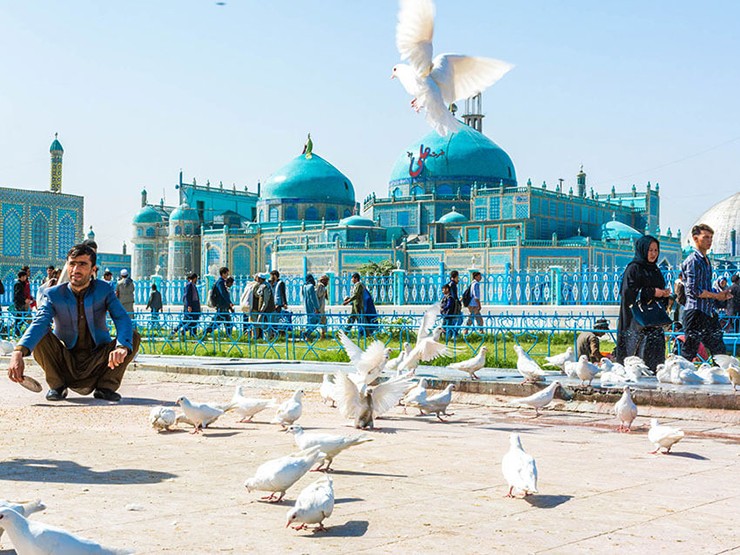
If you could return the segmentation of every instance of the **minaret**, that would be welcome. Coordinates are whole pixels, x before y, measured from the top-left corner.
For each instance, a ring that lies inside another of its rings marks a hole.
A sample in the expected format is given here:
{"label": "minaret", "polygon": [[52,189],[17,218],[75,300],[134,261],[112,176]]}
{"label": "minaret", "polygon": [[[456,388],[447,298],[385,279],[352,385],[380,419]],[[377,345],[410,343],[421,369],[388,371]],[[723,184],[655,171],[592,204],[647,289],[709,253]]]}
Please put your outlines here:
{"label": "minaret", "polygon": [[147,204],[147,192],[145,188],[141,190],[141,206],[142,208],[146,206]]}
{"label": "minaret", "polygon": [[51,161],[51,175],[50,190],[53,192],[61,192],[62,188],[62,167],[63,149],[61,144],[57,138],[59,134],[55,133],[55,138],[50,147]]}
{"label": "minaret", "polygon": [[579,173],[577,175],[577,192],[579,197],[586,197],[586,175],[583,169],[583,165],[581,165]]}
{"label": "minaret", "polygon": [[482,112],[482,98],[480,93],[465,100],[465,114],[463,114],[463,120],[465,124],[482,133],[482,120],[484,116]]}

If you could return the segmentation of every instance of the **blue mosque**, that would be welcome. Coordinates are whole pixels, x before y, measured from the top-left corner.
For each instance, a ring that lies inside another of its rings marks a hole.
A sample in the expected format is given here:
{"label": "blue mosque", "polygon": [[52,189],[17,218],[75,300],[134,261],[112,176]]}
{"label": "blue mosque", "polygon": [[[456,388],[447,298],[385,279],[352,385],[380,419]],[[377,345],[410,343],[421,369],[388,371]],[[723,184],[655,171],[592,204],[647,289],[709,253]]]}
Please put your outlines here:
{"label": "blue mosque", "polygon": [[485,272],[526,269],[543,270],[556,266],[570,272],[585,267],[608,268],[623,267],[634,257],[633,241],[645,233],[660,237],[662,266],[677,266],[681,259],[681,233],[660,232],[660,185],[648,183],[639,190],[634,184],[628,191],[598,193],[589,187],[582,167],[571,184],[561,180],[556,185],[520,183],[511,157],[482,132],[480,96],[467,101],[462,129],[444,138],[433,131],[401,150],[391,170],[385,195],[373,193],[358,203],[351,179],[314,150],[310,135],[303,152],[277,170],[253,191],[183,181],[182,172],[178,183],[179,205],[151,204],[142,190],[141,208],[133,219],[133,278],[138,279],[157,274],[173,280],[191,271],[213,275],[219,266],[228,266],[234,275],[247,275],[276,268],[287,274],[321,273],[346,274],[367,263],[388,260],[408,272],[433,273],[475,268]]}

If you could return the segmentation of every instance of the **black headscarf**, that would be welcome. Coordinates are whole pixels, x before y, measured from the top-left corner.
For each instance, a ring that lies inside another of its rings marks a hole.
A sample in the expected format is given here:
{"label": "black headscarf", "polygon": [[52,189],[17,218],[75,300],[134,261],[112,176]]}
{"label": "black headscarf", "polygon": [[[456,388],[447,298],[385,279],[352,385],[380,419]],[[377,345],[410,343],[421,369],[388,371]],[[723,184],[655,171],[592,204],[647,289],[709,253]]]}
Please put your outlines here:
{"label": "black headscarf", "polygon": [[654,241],[660,249],[660,243],[655,237],[648,235],[641,237],[635,242],[635,255],[633,261],[643,266],[656,266],[655,262],[652,263],[648,261],[648,254],[650,246]]}
{"label": "black headscarf", "polygon": [[305,281],[306,281],[306,284],[310,284],[315,286],[315,280],[312,274],[307,274]]}

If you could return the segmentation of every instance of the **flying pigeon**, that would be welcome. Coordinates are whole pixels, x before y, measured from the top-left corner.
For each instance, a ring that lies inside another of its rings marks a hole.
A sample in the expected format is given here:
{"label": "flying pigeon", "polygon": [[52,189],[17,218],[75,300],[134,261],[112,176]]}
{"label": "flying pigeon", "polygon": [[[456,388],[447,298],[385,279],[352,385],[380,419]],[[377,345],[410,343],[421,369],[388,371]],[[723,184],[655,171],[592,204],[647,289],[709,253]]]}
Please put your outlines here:
{"label": "flying pigeon", "polygon": [[294,393],[292,397],[281,404],[278,408],[272,423],[278,423],[285,429],[299,419],[302,413],[302,397],[304,392],[301,388]]}
{"label": "flying pigeon", "polygon": [[296,445],[302,450],[306,450],[317,445],[325,456],[315,471],[320,471],[326,462],[325,471],[329,471],[334,458],[343,451],[354,446],[374,440],[364,435],[355,435],[351,436],[315,433],[306,433],[301,426],[295,424],[288,427],[288,432],[293,433]]}
{"label": "flying pigeon", "polygon": [[398,370],[399,365],[408,355],[411,351],[411,347],[408,342],[404,342],[403,347],[398,357],[389,360],[384,369],[388,371],[393,371]]}
{"label": "flying pigeon", "polygon": [[[0,500],[0,509],[9,508],[15,511],[21,515],[27,517],[36,512],[42,511],[46,509],[46,507],[40,500],[32,501],[33,502],[16,503],[4,500]],[[5,531],[1,522],[0,525],[0,539]]]}
{"label": "flying pigeon", "polygon": [[530,406],[535,408],[536,416],[539,416],[539,410],[549,404],[553,399],[556,391],[561,385],[559,381],[555,381],[544,389],[529,396],[528,397],[515,399],[509,402],[510,405],[519,405],[521,404]]}
{"label": "flying pigeon", "polygon": [[540,367],[528,354],[520,345],[514,345],[514,350],[517,354],[517,369],[524,378],[524,382],[534,382],[541,381],[545,376],[545,372]]}
{"label": "flying pigeon", "polygon": [[730,366],[734,366],[736,368],[740,368],[740,360],[734,356],[728,355],[712,355],[714,362],[719,366],[724,369],[726,369]]}
{"label": "flying pigeon", "polygon": [[242,417],[238,422],[242,423],[251,422],[253,417],[260,412],[266,409],[275,407],[275,399],[264,399],[250,398],[243,395],[243,385],[237,385],[231,401],[222,409],[226,412],[235,412]]}
{"label": "flying pigeon", "polygon": [[512,433],[510,436],[510,449],[502,459],[502,473],[509,486],[509,490],[506,497],[514,497],[513,492],[515,490],[521,491],[525,497],[531,493],[538,493],[537,486],[537,470],[534,458],[525,452],[522,447],[520,438],[518,433]]}
{"label": "flying pigeon", "polygon": [[636,404],[633,401],[631,397],[631,391],[629,386],[624,387],[622,398],[614,405],[614,412],[620,423],[616,431],[623,432],[630,432],[632,423],[636,417],[638,412]]}
{"label": "flying pigeon", "polygon": [[345,350],[356,369],[356,373],[350,374],[350,378],[358,384],[364,383],[370,385],[379,377],[389,359],[390,350],[386,348],[383,342],[376,340],[371,343],[365,351],[355,344],[343,331],[339,331],[337,335],[341,344]]}
{"label": "flying pigeon", "polygon": [[307,524],[318,524],[313,532],[326,530],[322,522],[332,514],[335,500],[332,480],[328,475],[324,475],[315,482],[303,489],[297,498],[294,507],[289,510],[286,516],[286,528],[293,523],[302,523],[292,527],[296,530],[307,529]]}
{"label": "flying pigeon", "polygon": [[581,355],[575,368],[577,376],[581,381],[581,385],[585,385],[586,381],[590,387],[592,381],[596,375],[600,372],[600,368],[594,364],[588,361],[588,355]]}
{"label": "flying pigeon", "polygon": [[445,346],[438,341],[442,331],[442,326],[435,326],[435,322],[440,314],[440,306],[436,304],[428,308],[422,317],[420,325],[417,331],[417,339],[414,347],[398,366],[398,370],[401,372],[415,371],[420,362],[433,360],[438,357],[447,355],[447,350]]}
{"label": "flying pigeon", "polygon": [[365,384],[357,385],[341,370],[337,372],[335,382],[337,386],[338,403],[341,414],[346,418],[353,419],[358,429],[374,429],[374,418],[379,416],[396,406],[412,382],[407,374],[392,378],[374,387],[369,387]]}
{"label": "flying pigeon", "polygon": [[80,538],[62,529],[50,526],[37,521],[27,520],[24,516],[9,507],[0,508],[0,526],[4,527],[18,555],[120,555],[133,553],[132,551],[106,548],[90,540]]}
{"label": "flying pigeon", "polygon": [[332,376],[328,374],[324,374],[321,386],[319,391],[321,396],[324,403],[331,402],[332,408],[336,406],[336,387],[333,381]]}
{"label": "flying pigeon", "polygon": [[554,366],[563,370],[566,362],[574,362],[577,360],[574,354],[573,348],[570,345],[565,352],[556,355],[550,356],[545,358],[547,362],[544,366]]}
{"label": "flying pigeon", "polygon": [[419,415],[424,415],[420,408],[421,404],[425,402],[427,397],[427,382],[425,378],[421,378],[418,383],[406,392],[401,402],[404,406],[404,414],[407,407],[415,407],[419,409]]}
{"label": "flying pigeon", "polygon": [[657,419],[653,418],[651,421],[651,426],[648,435],[649,441],[655,446],[655,450],[650,453],[653,454],[659,453],[661,448],[665,448],[667,450],[661,453],[666,454],[670,453],[671,447],[683,438],[685,434],[682,430],[669,426],[663,425],[659,425]]}
{"label": "flying pigeon", "polygon": [[[317,446],[300,452],[265,462],[257,468],[253,477],[246,480],[244,484],[248,491],[269,491],[271,495],[260,498],[272,502],[280,502],[288,489],[307,473],[318,460],[324,458],[325,454]],[[275,493],[281,494],[276,498]]]}
{"label": "flying pigeon", "polygon": [[402,86],[413,98],[411,105],[417,112],[425,108],[427,121],[442,137],[457,130],[460,124],[446,107],[457,100],[475,96],[503,77],[513,66],[505,62],[493,59],[451,54],[440,54],[433,58],[432,44],[435,10],[433,0],[401,0],[396,31],[396,44],[402,60],[410,63],[394,65],[391,78],[398,78]]}
{"label": "flying pigeon", "polygon": [[440,422],[446,422],[440,415],[450,416],[454,413],[448,413],[447,409],[452,399],[452,391],[455,387],[454,384],[449,384],[443,391],[432,396],[427,396],[426,400],[417,405],[423,414],[430,414],[434,413]]}
{"label": "flying pigeon", "polygon": [[225,412],[221,409],[206,403],[191,402],[184,396],[177,399],[177,404],[182,408],[184,415],[188,422],[194,426],[194,430],[190,433],[196,434],[219,418]]}
{"label": "flying pigeon", "polygon": [[476,376],[476,372],[484,367],[486,362],[487,347],[484,345],[479,350],[476,356],[467,360],[455,363],[449,364],[448,367],[457,370],[463,371],[469,373],[472,379],[480,379]]}

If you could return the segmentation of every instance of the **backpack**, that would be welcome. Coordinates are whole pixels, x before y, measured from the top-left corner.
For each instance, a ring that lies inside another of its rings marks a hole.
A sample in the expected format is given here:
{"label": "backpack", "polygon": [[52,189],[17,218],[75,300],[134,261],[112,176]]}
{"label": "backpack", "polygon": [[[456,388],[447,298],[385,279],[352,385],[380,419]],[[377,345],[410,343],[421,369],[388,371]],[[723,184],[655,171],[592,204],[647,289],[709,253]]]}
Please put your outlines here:
{"label": "backpack", "polygon": [[211,289],[208,299],[207,304],[208,307],[212,308],[216,308],[217,306],[218,293],[216,285],[214,283],[214,285]]}
{"label": "backpack", "polygon": [[468,286],[464,291],[461,298],[462,302],[463,307],[468,307],[470,304],[472,298],[471,287],[472,286]]}

